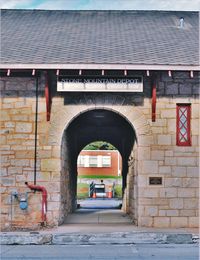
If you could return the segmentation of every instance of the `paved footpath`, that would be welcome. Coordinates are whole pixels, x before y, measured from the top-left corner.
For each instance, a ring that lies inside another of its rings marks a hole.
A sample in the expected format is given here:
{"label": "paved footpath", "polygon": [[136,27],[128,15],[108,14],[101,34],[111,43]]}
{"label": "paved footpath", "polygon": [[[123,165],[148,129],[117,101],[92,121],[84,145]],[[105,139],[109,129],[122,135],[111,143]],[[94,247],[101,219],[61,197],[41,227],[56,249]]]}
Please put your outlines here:
{"label": "paved footpath", "polygon": [[62,260],[66,259],[73,260],[109,260],[166,260],[199,260],[198,245],[176,245],[172,244],[168,245],[159,245],[139,244],[136,245],[73,245],[46,245],[9,246],[3,246],[1,249],[1,260],[57,260]]}

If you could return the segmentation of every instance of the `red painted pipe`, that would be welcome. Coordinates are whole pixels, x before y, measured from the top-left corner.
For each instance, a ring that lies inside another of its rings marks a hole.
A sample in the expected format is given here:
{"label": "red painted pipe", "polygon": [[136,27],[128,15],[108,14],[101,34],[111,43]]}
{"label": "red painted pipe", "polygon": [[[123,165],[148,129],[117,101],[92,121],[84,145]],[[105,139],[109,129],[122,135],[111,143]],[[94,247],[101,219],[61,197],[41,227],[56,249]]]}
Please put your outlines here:
{"label": "red painted pipe", "polygon": [[46,222],[47,218],[46,219],[47,207],[47,191],[45,187],[36,185],[31,185],[27,183],[29,182],[25,182],[26,185],[32,190],[37,191],[41,191],[42,193],[42,221],[45,222]]}
{"label": "red painted pipe", "polygon": [[152,93],[152,122],[155,122],[156,120],[156,80],[157,79],[153,78]]}

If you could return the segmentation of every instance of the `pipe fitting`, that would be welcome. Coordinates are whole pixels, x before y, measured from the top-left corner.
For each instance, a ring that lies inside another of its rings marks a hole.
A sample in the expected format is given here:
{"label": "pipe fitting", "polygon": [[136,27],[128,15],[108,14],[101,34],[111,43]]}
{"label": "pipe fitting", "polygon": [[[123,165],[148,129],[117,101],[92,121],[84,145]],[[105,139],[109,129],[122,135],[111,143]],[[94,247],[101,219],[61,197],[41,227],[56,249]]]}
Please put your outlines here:
{"label": "pipe fitting", "polygon": [[47,209],[47,191],[45,187],[41,186],[28,184],[28,182],[25,182],[25,186],[26,184],[31,190],[36,191],[42,192],[42,211],[41,216],[42,214],[41,218],[42,216],[42,222],[45,223],[47,219],[46,217]]}

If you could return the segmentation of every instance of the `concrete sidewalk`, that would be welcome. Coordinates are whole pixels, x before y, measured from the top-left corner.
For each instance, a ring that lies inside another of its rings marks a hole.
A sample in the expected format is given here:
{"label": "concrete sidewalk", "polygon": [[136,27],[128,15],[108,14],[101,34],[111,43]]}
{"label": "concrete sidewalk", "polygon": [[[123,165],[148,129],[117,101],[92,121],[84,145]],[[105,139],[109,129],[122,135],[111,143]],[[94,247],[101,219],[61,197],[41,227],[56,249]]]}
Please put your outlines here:
{"label": "concrete sidewalk", "polygon": [[65,224],[131,224],[133,223],[130,217],[121,210],[119,209],[88,209],[82,208],[77,210],[76,211],[76,212],[72,214],[69,214],[65,222]]}
{"label": "concrete sidewalk", "polygon": [[97,201],[89,200],[83,203],[81,208],[74,213],[69,215],[64,224],[58,227],[52,228],[46,228],[37,232],[5,232],[1,234],[1,244],[8,245],[45,244],[60,245],[109,244],[167,244],[173,243],[174,244],[190,244],[198,242],[198,229],[165,229],[136,227],[129,216],[119,209],[119,201],[113,200],[108,201],[102,200]]}
{"label": "concrete sidewalk", "polygon": [[145,228],[137,227],[132,224],[66,224],[56,228],[43,230],[36,232],[5,232],[1,234],[1,244],[8,245],[27,245],[36,244],[42,245],[46,244],[59,245],[68,245],[113,244],[182,244],[188,244],[197,243],[199,239],[198,233],[198,229],[165,229]]}

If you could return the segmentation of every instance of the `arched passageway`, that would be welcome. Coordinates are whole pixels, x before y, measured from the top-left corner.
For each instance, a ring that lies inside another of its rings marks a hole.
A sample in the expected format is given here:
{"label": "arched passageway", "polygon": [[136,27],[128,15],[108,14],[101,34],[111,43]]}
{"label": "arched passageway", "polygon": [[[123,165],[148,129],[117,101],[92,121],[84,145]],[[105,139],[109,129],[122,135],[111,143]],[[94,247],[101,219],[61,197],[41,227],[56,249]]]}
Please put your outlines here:
{"label": "arched passageway", "polygon": [[103,109],[95,109],[80,114],[75,118],[71,122],[64,131],[61,146],[61,156],[62,160],[61,171],[61,218],[60,222],[62,223],[69,212],[73,212],[76,208],[77,178],[77,158],[80,152],[87,144],[97,140],[104,140],[114,145],[120,153],[122,157],[122,188],[124,192],[126,185],[126,179],[128,171],[128,160],[131,152],[136,141],[136,135],[135,131],[129,122],[122,116],[115,112]]}

